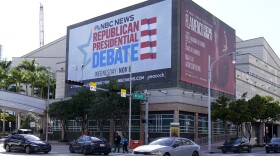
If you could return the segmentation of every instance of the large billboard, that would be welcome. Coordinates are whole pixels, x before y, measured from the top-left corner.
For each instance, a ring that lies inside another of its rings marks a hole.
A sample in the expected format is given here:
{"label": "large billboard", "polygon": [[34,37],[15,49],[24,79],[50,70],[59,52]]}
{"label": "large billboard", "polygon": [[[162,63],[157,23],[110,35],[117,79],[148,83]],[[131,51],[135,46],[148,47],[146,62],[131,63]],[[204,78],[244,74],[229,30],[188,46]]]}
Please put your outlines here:
{"label": "large billboard", "polygon": [[189,83],[205,87],[207,87],[208,75],[208,58],[210,54],[211,59],[210,63],[212,64],[211,74],[212,78],[211,85],[211,89],[223,92],[234,95],[234,83],[235,85],[234,77],[234,65],[232,62],[233,55],[226,55],[235,51],[235,30],[230,27],[208,12],[193,2],[189,0],[183,0],[181,6],[181,80]]}
{"label": "large billboard", "polygon": [[130,71],[133,74],[132,79],[135,83],[140,82],[165,81],[171,77],[171,15],[172,11],[171,0],[167,0],[130,11],[119,14],[115,14],[109,17],[104,15],[102,20],[94,20],[99,18],[97,18],[73,26],[68,27],[68,46],[67,79],[69,80],[89,82],[94,80],[97,84],[106,83],[108,77],[116,78],[118,82],[129,82]]}

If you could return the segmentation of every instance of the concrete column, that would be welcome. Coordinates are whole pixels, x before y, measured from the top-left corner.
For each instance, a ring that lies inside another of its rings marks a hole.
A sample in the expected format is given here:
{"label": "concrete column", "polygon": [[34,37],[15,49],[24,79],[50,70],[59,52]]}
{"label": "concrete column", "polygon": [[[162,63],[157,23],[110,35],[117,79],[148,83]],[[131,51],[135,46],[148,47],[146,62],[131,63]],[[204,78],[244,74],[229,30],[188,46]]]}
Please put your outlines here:
{"label": "concrete column", "polygon": [[21,127],[21,112],[17,112],[16,115],[17,121],[16,125],[16,129],[20,129]]}
{"label": "concrete column", "polygon": [[277,125],[277,128],[276,137],[279,137],[280,135],[280,125]]}
{"label": "concrete column", "polygon": [[179,110],[174,110],[174,121],[172,122],[179,123]]}
{"label": "concrete column", "polygon": [[6,111],[7,110],[3,109],[3,127],[2,125],[3,131],[2,129],[3,135],[5,133],[5,129],[6,117]]}
{"label": "concrete column", "polygon": [[194,141],[197,142],[198,142],[198,114],[196,111],[195,115],[194,126]]}
{"label": "concrete column", "polygon": [[265,137],[265,125],[266,124],[262,123],[260,125],[260,135],[259,133],[260,144],[264,143],[263,137]]}
{"label": "concrete column", "polygon": [[142,123],[142,121],[145,117],[146,116],[142,115],[140,117],[140,139],[138,139],[144,141],[144,137],[146,137],[144,135],[145,123]]}

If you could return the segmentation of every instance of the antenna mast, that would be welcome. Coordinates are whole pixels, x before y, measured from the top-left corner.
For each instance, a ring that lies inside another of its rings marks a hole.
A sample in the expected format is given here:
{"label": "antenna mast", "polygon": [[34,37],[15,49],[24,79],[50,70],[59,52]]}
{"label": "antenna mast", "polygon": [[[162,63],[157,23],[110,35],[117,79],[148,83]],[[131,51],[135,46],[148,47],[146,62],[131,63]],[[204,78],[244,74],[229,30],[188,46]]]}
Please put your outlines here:
{"label": "antenna mast", "polygon": [[43,6],[40,2],[40,10],[39,25],[40,28],[39,29],[39,33],[40,37],[39,35],[40,41],[40,47],[44,46],[44,15]]}

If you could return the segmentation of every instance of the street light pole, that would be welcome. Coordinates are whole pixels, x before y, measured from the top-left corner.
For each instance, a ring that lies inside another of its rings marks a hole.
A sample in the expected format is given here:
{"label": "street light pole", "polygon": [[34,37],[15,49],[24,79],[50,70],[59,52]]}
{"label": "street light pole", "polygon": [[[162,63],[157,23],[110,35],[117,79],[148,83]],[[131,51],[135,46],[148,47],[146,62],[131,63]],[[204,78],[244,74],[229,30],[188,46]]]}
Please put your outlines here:
{"label": "street light pole", "polygon": [[[129,81],[129,118],[128,133],[129,140],[128,145],[128,147],[130,147],[131,133],[131,114],[132,110],[131,108],[132,94],[131,89],[132,91],[132,57],[130,53],[128,52],[126,53],[129,55],[130,61],[130,66]],[[118,45],[117,44],[114,48],[114,50],[119,50],[121,47]]]}
{"label": "street light pole", "polygon": [[209,54],[208,61],[208,150],[210,154],[211,150],[211,99],[210,101],[211,97],[210,92],[211,88],[210,90],[211,76],[211,65],[210,60],[211,62],[211,57]]}
{"label": "street light pole", "polygon": [[48,113],[49,101],[50,87],[50,75],[48,72],[48,91],[47,98],[46,113],[46,142],[48,142],[48,117],[49,119],[48,115],[49,117]]}
{"label": "street light pole", "polygon": [[[208,61],[208,152],[211,153],[212,153],[211,150],[211,129],[212,131],[211,126],[211,87],[210,89],[211,85],[211,79],[212,75],[211,73],[213,64],[219,60],[221,58],[225,56],[235,54],[235,52],[230,52],[232,53],[227,53],[217,57],[218,58],[214,58],[213,62],[211,62],[211,57],[209,54]],[[232,63],[235,63],[235,61],[234,59]]]}
{"label": "street light pole", "polygon": [[130,93],[129,100],[129,146],[130,148],[131,133],[131,107],[132,93],[131,95],[132,91],[131,93],[132,85],[132,61],[131,56],[129,53],[130,59],[130,76],[129,80],[130,80],[129,88],[130,92],[129,95]]}

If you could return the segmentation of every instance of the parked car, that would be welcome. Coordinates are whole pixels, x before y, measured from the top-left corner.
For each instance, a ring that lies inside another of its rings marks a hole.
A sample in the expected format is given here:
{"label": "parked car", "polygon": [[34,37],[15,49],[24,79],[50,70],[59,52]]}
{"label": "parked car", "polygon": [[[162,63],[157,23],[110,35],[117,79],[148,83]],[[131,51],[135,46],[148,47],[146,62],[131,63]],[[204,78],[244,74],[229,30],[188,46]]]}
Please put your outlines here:
{"label": "parked car", "polygon": [[25,151],[25,153],[29,154],[33,152],[40,152],[49,153],[51,150],[51,146],[49,143],[41,141],[38,137],[31,134],[13,134],[15,135],[10,135],[10,136],[4,139],[4,141],[3,148],[7,151],[5,152],[10,152],[13,150],[21,151]]}
{"label": "parked car", "polygon": [[136,147],[133,151],[133,155],[149,155],[168,156],[200,156],[200,145],[199,145],[192,141],[186,138],[176,137],[162,137],[164,138],[160,138],[153,141],[149,144]]}
{"label": "parked car", "polygon": [[33,130],[29,129],[19,129],[17,130],[11,133],[14,134],[33,134]]}
{"label": "parked car", "polygon": [[269,151],[274,151],[276,154],[276,152],[280,152],[280,137],[276,138],[272,138],[270,142],[270,143],[267,144],[265,148],[267,153],[271,152]]}
{"label": "parked car", "polygon": [[230,152],[228,151],[232,152],[235,152],[240,153],[244,151],[247,151],[249,154],[251,151],[252,146],[247,138],[243,137],[239,137],[237,138],[232,138],[228,141],[227,141],[223,144],[221,145],[220,149],[221,149],[223,153]]}
{"label": "parked car", "polygon": [[106,140],[105,138],[97,136],[90,136],[85,135],[81,136],[77,139],[72,141],[69,146],[69,151],[72,153],[81,153],[85,155],[88,154],[92,154],[96,153],[99,154],[103,153],[104,155],[108,155],[111,151],[111,143]]}

